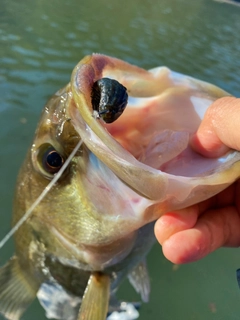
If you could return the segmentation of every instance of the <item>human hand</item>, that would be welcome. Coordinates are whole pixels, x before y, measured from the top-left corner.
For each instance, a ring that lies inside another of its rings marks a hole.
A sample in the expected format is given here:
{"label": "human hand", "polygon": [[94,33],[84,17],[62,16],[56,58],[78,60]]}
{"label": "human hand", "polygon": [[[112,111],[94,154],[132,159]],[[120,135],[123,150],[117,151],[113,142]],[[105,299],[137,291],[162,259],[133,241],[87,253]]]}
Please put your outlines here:
{"label": "human hand", "polygon": [[[155,234],[162,247],[163,252],[167,259],[177,264],[192,262],[200,259],[217,249],[223,246],[236,247],[240,246],[240,179],[222,192],[207,200],[182,210],[167,213],[158,220],[155,225]],[[240,150],[240,134],[237,129],[240,123],[240,99],[229,97],[225,97],[216,101],[209,107],[201,124],[197,132],[193,137],[191,141],[192,147],[198,152],[207,157],[217,157],[224,154],[230,148]]]}

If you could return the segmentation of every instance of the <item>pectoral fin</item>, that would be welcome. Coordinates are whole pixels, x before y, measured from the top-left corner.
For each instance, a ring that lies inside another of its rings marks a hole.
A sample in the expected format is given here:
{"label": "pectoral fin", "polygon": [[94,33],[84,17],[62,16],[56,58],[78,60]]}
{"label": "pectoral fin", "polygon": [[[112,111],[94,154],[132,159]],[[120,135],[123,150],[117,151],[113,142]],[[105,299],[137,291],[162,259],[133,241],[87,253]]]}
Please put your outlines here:
{"label": "pectoral fin", "polygon": [[87,287],[86,287],[79,313],[78,320],[105,320],[107,315],[109,300],[109,296],[110,280],[109,276],[99,273],[95,273],[90,276]]}
{"label": "pectoral fin", "polygon": [[7,319],[14,320],[18,320],[29,304],[33,301],[36,296],[37,291],[38,287],[34,285],[30,285],[27,276],[21,269],[19,265],[17,257],[13,257],[7,264],[0,269],[0,311]]}
{"label": "pectoral fin", "polygon": [[130,282],[136,291],[136,292],[140,294],[143,302],[147,302],[149,301],[150,287],[150,283],[147,268],[146,263],[147,262],[143,261],[137,265],[131,272],[128,276],[128,278]]}

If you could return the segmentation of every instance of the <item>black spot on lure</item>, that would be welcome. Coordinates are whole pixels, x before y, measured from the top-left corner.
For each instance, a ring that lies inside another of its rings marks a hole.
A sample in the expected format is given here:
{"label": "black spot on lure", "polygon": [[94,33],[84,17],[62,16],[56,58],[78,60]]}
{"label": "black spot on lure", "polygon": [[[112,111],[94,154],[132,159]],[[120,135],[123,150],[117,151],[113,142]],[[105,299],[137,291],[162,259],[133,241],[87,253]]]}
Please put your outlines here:
{"label": "black spot on lure", "polygon": [[92,114],[103,119],[107,123],[111,123],[118,119],[121,115],[125,109],[127,105],[128,99],[127,89],[121,84],[116,80],[108,78],[103,78],[98,80],[93,84],[91,93],[92,105],[94,112]]}

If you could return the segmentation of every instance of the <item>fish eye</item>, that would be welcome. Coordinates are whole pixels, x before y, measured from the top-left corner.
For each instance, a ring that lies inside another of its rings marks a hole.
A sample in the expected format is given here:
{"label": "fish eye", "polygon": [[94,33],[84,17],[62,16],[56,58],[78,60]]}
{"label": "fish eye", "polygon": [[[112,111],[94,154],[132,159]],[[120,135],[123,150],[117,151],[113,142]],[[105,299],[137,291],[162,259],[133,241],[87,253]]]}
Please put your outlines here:
{"label": "fish eye", "polygon": [[43,166],[47,172],[48,171],[50,173],[57,173],[63,165],[64,161],[63,157],[53,148],[49,148],[44,154],[42,160]]}
{"label": "fish eye", "polygon": [[60,169],[64,163],[65,159],[64,158],[52,145],[48,144],[43,144],[38,150],[37,155],[37,159],[39,168],[42,173],[49,178],[51,178],[53,174],[57,173]]}

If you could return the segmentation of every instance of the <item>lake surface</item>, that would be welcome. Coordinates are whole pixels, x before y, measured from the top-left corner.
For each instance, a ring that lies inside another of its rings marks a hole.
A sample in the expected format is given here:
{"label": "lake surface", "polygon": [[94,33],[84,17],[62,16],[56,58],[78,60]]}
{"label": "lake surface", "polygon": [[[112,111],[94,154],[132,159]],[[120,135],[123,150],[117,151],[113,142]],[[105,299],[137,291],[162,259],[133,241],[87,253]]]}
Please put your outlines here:
{"label": "lake surface", "polygon": [[[69,81],[72,69],[84,55],[96,52],[112,55],[145,68],[150,68],[165,65],[174,70],[215,84],[239,97],[240,69],[240,7],[207,0],[190,1],[184,0],[163,0],[159,1],[147,0],[120,1],[114,0],[63,0],[1,0],[0,17],[0,142],[0,198],[1,202],[0,217],[0,233],[1,239],[10,228],[11,209],[16,176],[32,138],[42,108],[49,97]],[[163,257],[160,246],[156,245],[149,256],[148,262],[152,289],[149,304],[142,304],[140,320],[212,320],[240,320],[240,291],[236,283],[235,271],[240,265],[240,249],[222,249],[199,262],[182,266],[174,266]],[[36,300],[21,319],[30,320],[45,320],[44,312]],[[119,292],[120,298],[132,301],[139,301],[137,294],[125,283]],[[1,252],[0,262],[1,266],[13,253],[13,245],[11,241]]]}

